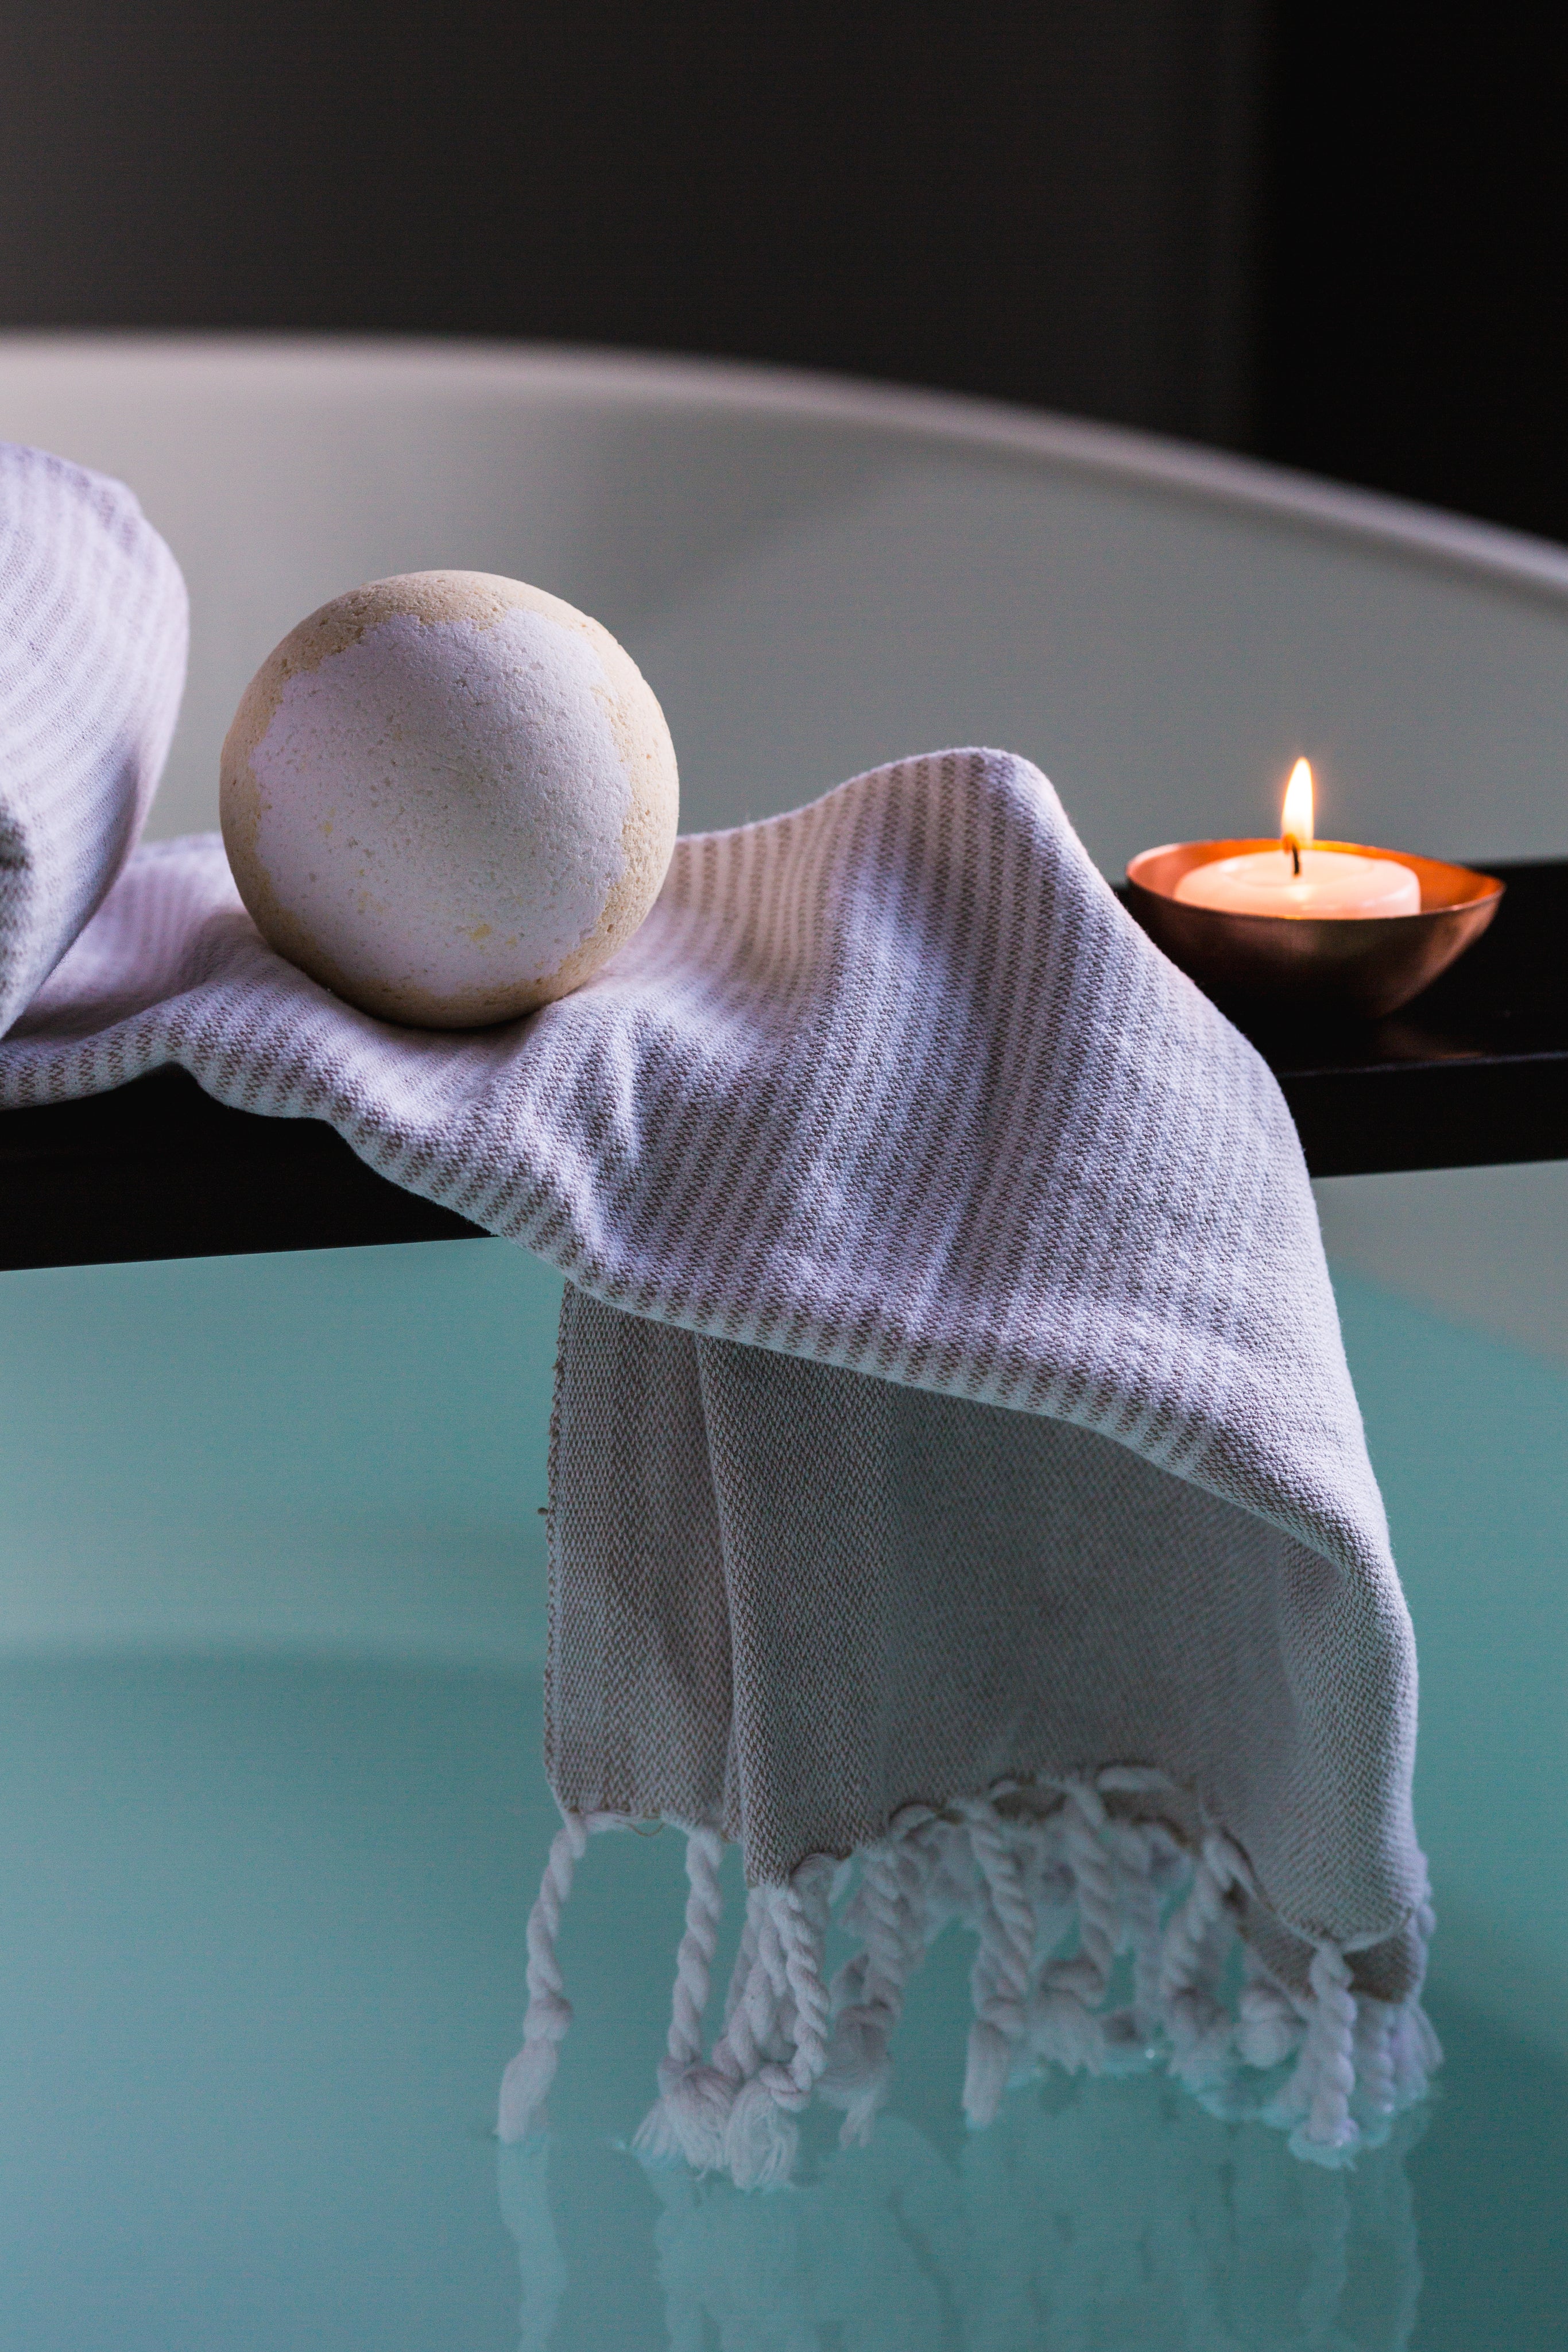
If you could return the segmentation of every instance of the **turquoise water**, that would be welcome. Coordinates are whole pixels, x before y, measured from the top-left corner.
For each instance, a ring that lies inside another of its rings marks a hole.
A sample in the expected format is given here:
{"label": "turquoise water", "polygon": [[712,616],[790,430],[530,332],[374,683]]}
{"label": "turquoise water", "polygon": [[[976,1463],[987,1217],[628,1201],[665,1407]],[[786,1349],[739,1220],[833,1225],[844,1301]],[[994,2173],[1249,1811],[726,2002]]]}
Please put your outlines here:
{"label": "turquoise water", "polygon": [[1454,1327],[1365,1283],[1335,1276],[1344,1335],[1418,1642],[1421,1721],[1416,1787],[1418,1826],[1429,1855],[1443,1928],[1436,1966],[1473,1990],[1500,2021],[1530,2018],[1568,2060],[1568,1372],[1548,1359]]}
{"label": "turquoise water", "polygon": [[958,2123],[967,1952],[956,1935],[938,1948],[910,2003],[895,2103],[870,2149],[840,2155],[825,2117],[796,2188],[760,2198],[644,2169],[627,2153],[662,2045],[682,1887],[672,1838],[599,1840],[582,1870],[560,1947],[577,2009],[546,2143],[508,2152],[490,2137],[497,2080],[518,2034],[526,1910],[552,1822],[538,1765],[541,1467],[553,1285],[499,1244],[13,1276],[0,1285],[0,1403],[9,1433],[0,1576],[0,2344],[21,2352],[1024,2352],[1544,2347],[1568,2344],[1568,1986],[1563,1682],[1568,1599],[1558,1497],[1568,1445],[1568,1378],[1355,1282],[1342,1286],[1346,1333],[1417,1625],[1424,1677],[1419,1802],[1442,1914],[1431,2005],[1448,2053],[1438,2095],[1394,2143],[1340,2177],[1300,2166],[1261,2128],[1221,2126],[1155,2078],[1023,2089],[985,2135]]}
{"label": "turquoise water", "polygon": [[0,2296],[8,2343],[37,2352],[236,2352],[633,2347],[857,2347],[857,2352],[1064,2347],[1545,2347],[1565,2338],[1568,2076],[1455,2001],[1436,2004],[1449,2066],[1420,2130],[1336,2177],[1297,2164],[1272,2133],[1218,2124],[1155,2078],[1018,2091],[989,2134],[966,2135],[956,2116],[967,1996],[961,1938],[939,1947],[910,2007],[898,2099],[870,2149],[840,2155],[824,2127],[799,2188],[758,2197],[645,2170],[623,2150],[649,2097],[682,1899],[676,1841],[601,1840],[581,1874],[561,1949],[577,2010],[544,2147],[498,2150],[489,2135],[497,2073],[515,2042],[522,1974],[522,1895],[551,1827],[537,1773],[538,1687],[527,1675],[458,1668],[189,1660],[13,1664],[0,1677],[6,1805],[0,1838],[6,1922],[0,1992]]}

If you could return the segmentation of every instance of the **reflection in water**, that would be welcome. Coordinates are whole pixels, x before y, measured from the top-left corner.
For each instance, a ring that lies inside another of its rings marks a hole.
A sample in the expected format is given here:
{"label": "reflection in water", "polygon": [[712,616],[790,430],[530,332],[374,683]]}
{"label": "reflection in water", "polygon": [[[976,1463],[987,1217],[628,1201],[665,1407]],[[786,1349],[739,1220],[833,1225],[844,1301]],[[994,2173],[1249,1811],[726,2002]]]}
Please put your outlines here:
{"label": "reflection in water", "polygon": [[[1404,2352],[1414,2325],[1420,2276],[1404,2155],[1421,2126],[1414,2116],[1346,2172],[1299,2163],[1275,2134],[1216,2121],[1160,2075],[1118,2081],[1061,2080],[1013,2095],[994,2125],[967,2139],[954,2165],[907,2119],[885,2115],[870,2147],[828,2153],[792,2186],[752,2195],[680,2168],[646,2172],[659,2204],[652,2235],[670,2352]],[[548,2140],[499,2150],[502,2210],[517,2245],[523,2283],[522,2352],[574,2352],[566,2272],[547,2196]],[[560,2230],[588,2263],[607,2252],[585,2213],[580,2235],[564,2211]],[[604,2150],[604,2160],[630,2168],[636,2159]]]}
{"label": "reflection in water", "polygon": [[521,2284],[519,2352],[548,2352],[569,2275],[550,2210],[548,2177],[549,2140],[540,2132],[521,2142],[497,2145],[497,2188],[503,2220],[517,2246]]}

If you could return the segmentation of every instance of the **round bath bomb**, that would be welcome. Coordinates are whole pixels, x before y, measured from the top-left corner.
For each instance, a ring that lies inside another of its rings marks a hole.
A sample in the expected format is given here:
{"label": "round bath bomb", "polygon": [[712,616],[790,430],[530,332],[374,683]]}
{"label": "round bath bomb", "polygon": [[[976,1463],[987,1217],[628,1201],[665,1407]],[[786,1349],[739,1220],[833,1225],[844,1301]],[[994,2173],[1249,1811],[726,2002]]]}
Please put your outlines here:
{"label": "round bath bomb", "polygon": [[576,989],[640,926],[661,887],[676,836],[678,790],[674,748],[658,702],[629,656],[599,623],[548,593],[502,576],[444,570],[380,580],[334,599],[300,623],[265,661],[243,696],[222,752],[221,814],[225,847],[245,907],[272,947],[351,1004],[391,1021],[441,1029],[507,1020]]}

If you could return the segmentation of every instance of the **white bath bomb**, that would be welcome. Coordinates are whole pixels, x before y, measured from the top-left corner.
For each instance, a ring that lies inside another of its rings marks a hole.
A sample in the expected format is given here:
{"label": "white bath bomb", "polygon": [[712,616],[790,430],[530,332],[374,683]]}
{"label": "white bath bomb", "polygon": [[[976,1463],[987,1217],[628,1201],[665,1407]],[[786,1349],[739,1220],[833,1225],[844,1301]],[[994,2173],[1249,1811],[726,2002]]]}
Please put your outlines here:
{"label": "white bath bomb", "polygon": [[579,986],[641,925],[663,883],[676,835],[678,793],[674,753],[659,703],[628,655],[599,623],[549,594],[509,579],[478,572],[427,572],[378,581],[337,598],[299,624],[267,657],[244,694],[223,750],[221,788],[222,833],[246,909],[272,947],[348,1002],[391,1021],[443,1029],[512,1019]]}

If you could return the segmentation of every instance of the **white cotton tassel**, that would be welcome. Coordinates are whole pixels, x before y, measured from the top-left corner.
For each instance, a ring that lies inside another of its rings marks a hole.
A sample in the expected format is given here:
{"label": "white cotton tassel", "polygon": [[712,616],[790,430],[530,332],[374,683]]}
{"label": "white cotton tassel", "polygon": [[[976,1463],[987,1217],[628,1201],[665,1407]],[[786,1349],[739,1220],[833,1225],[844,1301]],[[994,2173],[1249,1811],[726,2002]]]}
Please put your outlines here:
{"label": "white cotton tassel", "polygon": [[554,1836],[527,1929],[528,2002],[524,2023],[522,2047],[507,2066],[500,2088],[497,2130],[502,2143],[515,2143],[543,2120],[543,2105],[557,2071],[559,2047],[573,2017],[555,1950],[560,1918],[590,1834],[621,1824],[620,1816],[605,1813],[579,1814],[563,1809],[562,1827]]}
{"label": "white cotton tassel", "polygon": [[841,1971],[833,1987],[835,2019],[829,2060],[820,2087],[825,2101],[844,2110],[841,2145],[866,2145],[891,2084],[889,2042],[902,2016],[905,1987],[925,1949],[925,1873],[911,1832],[931,1816],[914,1808],[895,1821],[889,1841],[865,1853],[852,1916],[864,1937],[864,1950]]}
{"label": "white cotton tassel", "polygon": [[725,2130],[734,2098],[734,2084],[715,2065],[705,2063],[703,2029],[722,1906],[719,1875],[723,1847],[717,1832],[702,1826],[687,1832],[685,1862],[688,1886],[684,1935],[678,1950],[666,2054],[659,2069],[660,2097],[633,2137],[634,2151],[650,2161],[669,2161],[680,2157],[698,2170],[708,2170],[721,2162]]}
{"label": "white cotton tassel", "polygon": [[831,1858],[813,1856],[800,1865],[786,1886],[768,1890],[758,1941],[759,1969],[771,1977],[775,1955],[781,1960],[788,2003],[774,1982],[774,2014],[794,2045],[787,2060],[768,2057],[737,2093],[725,2131],[724,2154],[732,2178],[741,2189],[766,2189],[789,2178],[799,2145],[794,2115],[807,2105],[827,2064],[829,2049],[830,2000],[824,1972],[830,1890],[837,1865]]}
{"label": "white cotton tassel", "polygon": [[1237,1861],[1227,1841],[1212,1831],[1204,1840],[1186,1899],[1166,1927],[1161,1978],[1161,2005],[1173,2046],[1172,2070],[1196,2090],[1207,2089],[1223,2074],[1230,2053],[1231,2028],[1218,1997],[1225,1950],[1233,1927],[1225,1903],[1226,1891],[1237,1874]]}
{"label": "white cotton tassel", "polygon": [[1349,2108],[1356,2080],[1354,2058],[1357,2001],[1350,1988],[1350,1969],[1342,1953],[1326,1942],[1316,1949],[1309,1971],[1312,1996],[1304,2043],[1290,2089],[1290,2104],[1302,2114],[1289,2144],[1295,2154],[1330,2168],[1346,2162],[1360,2143],[1361,2134]]}
{"label": "white cotton tassel", "polygon": [[776,2089],[786,2104],[797,2109],[806,2105],[825,2069],[828,2057],[831,2006],[825,1977],[825,1948],[831,1885],[838,1865],[829,1857],[813,1857],[800,1867],[789,1885],[776,1893],[773,1908],[782,1948],[790,1999],[790,2033],[794,2047],[787,2065],[779,2068]]}
{"label": "white cotton tassel", "polygon": [[1132,1950],[1133,1998],[1129,2021],[1138,2048],[1146,2054],[1153,2044],[1161,2017],[1161,1973],[1164,1946],[1160,1891],[1155,1874],[1155,1853],[1146,1831],[1124,1832],[1124,1848],[1118,1855],[1118,1891],[1125,1939]]}
{"label": "white cotton tassel", "polygon": [[746,2084],[737,2095],[726,2127],[724,2152],[727,2167],[736,2187],[744,2190],[767,2189],[779,2185],[790,2179],[798,2153],[799,2133],[792,2116],[783,2111],[768,2085],[758,2075]]}
{"label": "white cotton tassel", "polygon": [[1354,2027],[1354,2059],[1357,2108],[1369,2138],[1382,2139],[1399,2105],[1392,2048],[1394,2011],[1389,2005],[1364,1996],[1358,1998]]}
{"label": "white cotton tassel", "polygon": [[1442,2053],[1436,2034],[1417,2000],[1412,2000],[1396,2012],[1390,2026],[1389,2051],[1397,2106],[1402,2109],[1425,2096],[1430,2075],[1441,2063]]}
{"label": "white cotton tassel", "polygon": [[779,1915],[778,1889],[768,1887],[765,1891],[758,1931],[758,1964],[748,1983],[744,2012],[758,2054],[757,2073],[767,2063],[781,2063],[792,2050],[793,2006]]}
{"label": "white cotton tassel", "polygon": [[[753,1888],[748,1893],[745,1923],[727,1996],[724,2026],[712,2055],[712,2070],[724,2088],[715,2093],[715,2105],[722,2108],[723,2121],[716,2161],[732,2171],[731,2132],[737,2102],[756,2080],[776,2042],[779,1990],[785,1981],[782,1959],[771,1911],[771,1889]],[[764,2126],[754,2122],[742,2126],[747,2135],[741,2162],[749,2186],[778,2177],[793,2154],[778,2135],[771,2145],[761,2146]]]}
{"label": "white cotton tassel", "polygon": [[1424,1898],[1416,1910],[1414,1923],[1419,1964],[1416,1991],[1390,2014],[1387,2047],[1396,2107],[1402,2109],[1426,2095],[1430,2076],[1443,2062],[1438,2040],[1419,2002],[1419,1981],[1424,1977],[1427,1951],[1437,1925],[1429,1898]]}
{"label": "white cotton tassel", "polygon": [[[724,2034],[727,2034],[743,2000],[757,1961],[758,1937],[763,1902],[762,1890],[753,1889],[748,1891],[742,1932],[727,1993],[723,2020]],[[740,2076],[737,2072],[733,2078],[738,2082]]]}
{"label": "white cotton tassel", "polygon": [[963,2104],[970,2126],[980,2127],[995,2119],[1026,2033],[1036,1930],[1034,1914],[994,1803],[989,1798],[959,1801],[953,1809],[964,1825],[980,1885],[978,1913],[979,1948],[971,1972],[971,1991],[976,2015],[969,2033]]}
{"label": "white cotton tassel", "polygon": [[[754,1888],[748,1892],[746,1918],[727,1997],[724,2028],[713,2053],[713,2066],[728,2086],[731,2105],[736,2092],[757,2074],[768,2058],[776,2031],[775,1970],[770,1969],[763,1942],[776,1947],[777,1937],[770,1919],[770,1889]],[[777,1963],[777,1981],[783,1982],[781,1957]]]}
{"label": "white cotton tassel", "polygon": [[[1106,2022],[1100,2013],[1123,1931],[1113,1863],[1102,1835],[1106,1821],[1105,1807],[1097,1789],[1079,1780],[1062,1782],[1064,1800],[1060,1817],[1063,1851],[1072,1877],[1077,1910],[1080,1950],[1069,1958],[1051,1960],[1044,1969],[1031,2005],[1030,2037],[1040,2053],[1070,2070],[1101,2071],[1107,2056]],[[1119,2039],[1132,2039],[1130,2027]]]}
{"label": "white cotton tassel", "polygon": [[1256,1952],[1249,1946],[1244,1949],[1244,1980],[1238,2005],[1237,2051],[1246,2065],[1266,2071],[1282,2063],[1299,2047],[1302,2034],[1301,2021],[1290,1998],[1270,1975]]}

